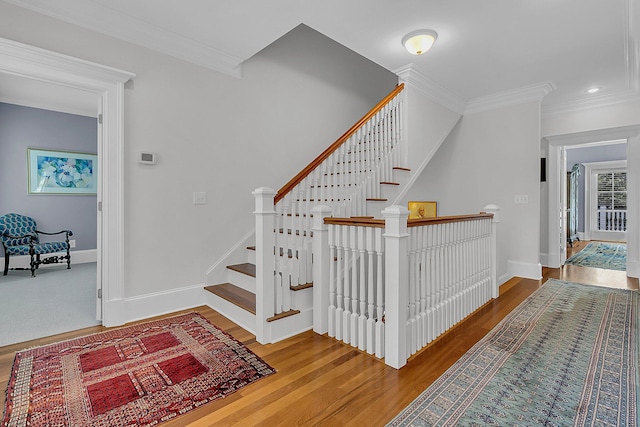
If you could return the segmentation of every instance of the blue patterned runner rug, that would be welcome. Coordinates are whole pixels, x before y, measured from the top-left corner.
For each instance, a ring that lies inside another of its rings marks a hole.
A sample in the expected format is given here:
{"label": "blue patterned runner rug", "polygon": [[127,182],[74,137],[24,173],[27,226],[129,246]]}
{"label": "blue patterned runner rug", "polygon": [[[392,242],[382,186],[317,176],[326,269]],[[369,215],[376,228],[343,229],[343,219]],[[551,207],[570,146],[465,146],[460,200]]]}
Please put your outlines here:
{"label": "blue patterned runner rug", "polygon": [[586,247],[566,260],[566,264],[570,264],[579,266],[626,271],[626,244],[622,243],[590,242]]}
{"label": "blue patterned runner rug", "polygon": [[524,301],[396,417],[387,426],[597,426],[638,426],[639,372],[639,299],[636,291],[596,287],[551,279]]}

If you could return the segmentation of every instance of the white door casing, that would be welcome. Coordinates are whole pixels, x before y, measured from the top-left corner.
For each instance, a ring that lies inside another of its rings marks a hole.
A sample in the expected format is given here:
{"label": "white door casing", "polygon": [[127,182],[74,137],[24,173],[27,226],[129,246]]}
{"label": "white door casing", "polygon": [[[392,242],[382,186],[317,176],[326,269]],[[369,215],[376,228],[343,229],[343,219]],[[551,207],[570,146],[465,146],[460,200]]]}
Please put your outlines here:
{"label": "white door casing", "polygon": [[0,38],[0,73],[7,73],[12,75],[81,90],[96,94],[100,101],[98,111],[102,110],[102,124],[98,141],[98,204],[102,206],[102,211],[98,213],[98,279],[98,286],[102,285],[102,323],[106,326],[115,326],[125,323],[124,300],[124,148],[124,84],[135,76],[135,74],[5,39]]}
{"label": "white door casing", "polygon": [[640,215],[640,163],[640,125],[628,126],[562,135],[550,136],[545,137],[549,144],[549,168],[548,230],[549,242],[548,266],[554,268],[560,267],[560,251],[554,249],[554,238],[560,234],[559,213],[559,196],[560,188],[565,182],[560,176],[561,151],[565,147],[604,141],[627,140],[627,189],[628,197],[627,202],[628,216],[629,220],[627,224],[627,276],[632,277],[640,277]]}

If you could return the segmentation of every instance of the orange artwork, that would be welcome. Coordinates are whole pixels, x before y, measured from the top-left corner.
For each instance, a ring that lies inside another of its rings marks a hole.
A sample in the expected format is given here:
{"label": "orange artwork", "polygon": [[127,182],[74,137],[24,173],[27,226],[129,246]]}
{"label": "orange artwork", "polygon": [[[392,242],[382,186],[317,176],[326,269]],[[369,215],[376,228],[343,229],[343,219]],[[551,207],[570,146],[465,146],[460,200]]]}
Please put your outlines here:
{"label": "orange artwork", "polygon": [[432,218],[437,216],[437,202],[431,201],[408,201],[409,219]]}

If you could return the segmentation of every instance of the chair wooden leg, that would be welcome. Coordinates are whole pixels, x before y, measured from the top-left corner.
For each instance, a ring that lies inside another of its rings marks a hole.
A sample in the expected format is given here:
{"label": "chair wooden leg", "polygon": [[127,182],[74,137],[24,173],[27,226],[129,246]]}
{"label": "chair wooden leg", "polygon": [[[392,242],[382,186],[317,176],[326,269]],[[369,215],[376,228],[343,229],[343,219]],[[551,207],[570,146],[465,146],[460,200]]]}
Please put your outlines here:
{"label": "chair wooden leg", "polygon": [[[31,256],[30,267],[32,277],[35,277],[35,271],[37,267],[37,263],[34,259],[34,254],[32,253],[29,255]],[[38,256],[39,258],[39,255]]]}
{"label": "chair wooden leg", "polygon": [[6,276],[8,272],[9,262],[9,254],[7,253],[5,253],[5,263],[3,275]]}

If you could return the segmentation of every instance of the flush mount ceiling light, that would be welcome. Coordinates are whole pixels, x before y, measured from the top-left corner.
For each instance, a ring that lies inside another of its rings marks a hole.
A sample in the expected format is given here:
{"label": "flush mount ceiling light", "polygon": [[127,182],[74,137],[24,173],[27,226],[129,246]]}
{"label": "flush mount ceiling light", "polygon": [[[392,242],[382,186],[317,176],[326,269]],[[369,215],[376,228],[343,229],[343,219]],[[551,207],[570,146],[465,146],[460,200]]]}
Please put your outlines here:
{"label": "flush mount ceiling light", "polygon": [[587,91],[586,92],[590,94],[594,94],[600,91],[600,88],[598,87],[594,87],[587,89]]}
{"label": "flush mount ceiling light", "polygon": [[414,55],[420,55],[428,51],[434,44],[437,38],[437,33],[432,30],[418,30],[410,33],[403,37],[402,42],[403,46],[407,49],[408,52]]}

